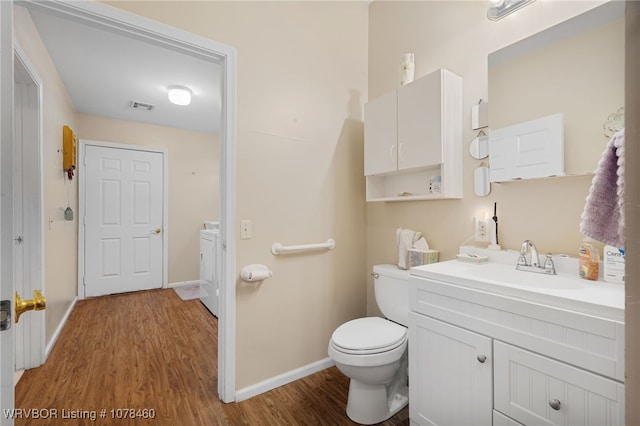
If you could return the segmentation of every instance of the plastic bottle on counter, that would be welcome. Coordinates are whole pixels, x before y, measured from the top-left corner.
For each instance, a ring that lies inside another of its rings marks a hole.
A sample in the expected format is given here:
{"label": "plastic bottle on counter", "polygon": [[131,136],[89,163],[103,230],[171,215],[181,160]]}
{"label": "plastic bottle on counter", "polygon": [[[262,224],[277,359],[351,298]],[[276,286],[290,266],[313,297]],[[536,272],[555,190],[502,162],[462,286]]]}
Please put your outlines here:
{"label": "plastic bottle on counter", "polygon": [[591,243],[583,242],[579,249],[579,276],[584,279],[597,281],[599,276],[599,255],[597,250]]}
{"label": "plastic bottle on counter", "polygon": [[625,284],[625,250],[608,245],[604,246],[604,272],[603,277],[606,282],[618,284]]}

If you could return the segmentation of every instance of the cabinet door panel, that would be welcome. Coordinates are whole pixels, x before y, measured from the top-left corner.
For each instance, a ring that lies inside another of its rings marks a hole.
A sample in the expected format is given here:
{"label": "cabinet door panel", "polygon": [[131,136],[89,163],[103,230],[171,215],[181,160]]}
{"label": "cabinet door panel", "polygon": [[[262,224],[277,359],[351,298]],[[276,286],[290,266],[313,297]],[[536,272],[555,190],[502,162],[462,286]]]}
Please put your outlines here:
{"label": "cabinet door panel", "polygon": [[560,362],[499,342],[494,343],[494,376],[495,408],[508,416],[525,424],[550,425],[589,425],[608,426],[624,424],[624,386],[620,383]]}
{"label": "cabinet door panel", "polygon": [[[219,236],[203,236],[201,233],[200,244],[200,297],[205,306],[210,310],[213,315],[218,316],[219,312],[219,305],[218,301],[219,287],[220,262],[219,241]],[[204,233],[208,231],[200,231]]]}
{"label": "cabinet door panel", "polygon": [[409,326],[410,337],[409,352],[410,388],[410,413],[411,421],[421,425],[472,425],[479,426],[492,424],[492,347],[490,338],[419,314],[410,313]]}
{"label": "cabinet door panel", "polygon": [[213,283],[214,279],[214,270],[215,248],[213,241],[203,238],[201,240],[201,274],[200,279],[208,282]]}
{"label": "cabinet door panel", "polygon": [[442,71],[430,74],[398,89],[398,169],[402,170],[442,163]]}
{"label": "cabinet door panel", "polygon": [[365,157],[364,164],[366,176],[377,174],[392,172],[397,170],[397,96],[395,91],[366,103],[364,109],[365,116],[364,133],[364,149]]}

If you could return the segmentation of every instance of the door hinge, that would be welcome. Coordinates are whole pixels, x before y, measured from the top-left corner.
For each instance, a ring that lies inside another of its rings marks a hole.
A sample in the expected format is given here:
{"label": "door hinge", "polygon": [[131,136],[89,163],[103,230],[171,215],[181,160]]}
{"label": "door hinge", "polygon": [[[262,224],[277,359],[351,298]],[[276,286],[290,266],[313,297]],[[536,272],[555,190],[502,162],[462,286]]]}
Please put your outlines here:
{"label": "door hinge", "polygon": [[84,286],[86,286],[86,279],[84,275],[82,278],[83,287]]}
{"label": "door hinge", "polygon": [[2,300],[0,303],[0,331],[8,330],[11,326],[12,322],[11,321],[11,300]]}

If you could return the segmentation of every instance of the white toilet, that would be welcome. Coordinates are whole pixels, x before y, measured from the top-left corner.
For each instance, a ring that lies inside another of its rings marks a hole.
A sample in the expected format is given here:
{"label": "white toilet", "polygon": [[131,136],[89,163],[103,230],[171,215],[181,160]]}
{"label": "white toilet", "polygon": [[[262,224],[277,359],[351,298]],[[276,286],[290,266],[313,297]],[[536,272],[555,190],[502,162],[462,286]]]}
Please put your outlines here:
{"label": "white toilet", "polygon": [[351,379],[346,412],[350,419],[361,424],[373,424],[385,421],[407,405],[408,401],[408,358],[407,349],[408,341],[407,330],[409,310],[409,272],[392,265],[376,265],[373,269],[376,302],[386,319],[378,317],[370,317],[355,319],[344,323],[335,330],[329,344],[328,353],[339,370]]}

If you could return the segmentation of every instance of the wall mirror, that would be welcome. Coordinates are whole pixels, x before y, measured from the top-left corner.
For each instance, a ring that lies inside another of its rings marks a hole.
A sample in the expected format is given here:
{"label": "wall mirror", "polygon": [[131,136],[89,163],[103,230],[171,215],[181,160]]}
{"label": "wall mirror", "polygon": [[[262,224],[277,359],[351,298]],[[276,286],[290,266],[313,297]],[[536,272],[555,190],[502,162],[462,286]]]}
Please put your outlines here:
{"label": "wall mirror", "polygon": [[611,1],[490,54],[488,58],[489,94],[489,123],[492,130],[509,126],[557,113],[564,113],[564,169],[566,174],[593,173],[608,141],[603,126],[609,116],[619,110],[624,104],[624,2]]}

